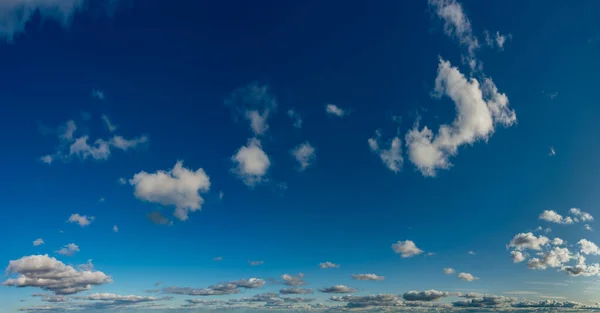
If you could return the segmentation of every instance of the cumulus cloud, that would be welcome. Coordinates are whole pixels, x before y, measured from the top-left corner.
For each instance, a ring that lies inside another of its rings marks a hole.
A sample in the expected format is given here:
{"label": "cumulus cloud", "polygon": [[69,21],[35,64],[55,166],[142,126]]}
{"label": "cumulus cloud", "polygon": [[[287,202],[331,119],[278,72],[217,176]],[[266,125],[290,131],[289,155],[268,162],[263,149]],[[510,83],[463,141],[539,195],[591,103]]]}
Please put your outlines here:
{"label": "cumulus cloud", "polygon": [[567,248],[562,248],[556,247],[551,250],[542,253],[538,253],[538,257],[531,258],[528,262],[528,267],[531,269],[545,269],[549,267],[555,268],[560,267],[565,263],[571,260],[572,256],[570,252]]}
{"label": "cumulus cloud", "polygon": [[458,278],[463,280],[466,281],[470,282],[476,280],[480,279],[479,278],[474,276],[473,275],[469,273],[462,272],[458,274]]}
{"label": "cumulus cloud", "polygon": [[77,214],[72,214],[67,221],[70,223],[76,223],[83,227],[89,226],[94,220],[95,219],[93,216],[89,217],[84,215],[83,216],[76,213]]}
{"label": "cumulus cloud", "polygon": [[453,274],[455,273],[455,269],[451,268],[444,268],[443,270],[445,274],[449,274],[447,275]]}
{"label": "cumulus cloud", "polygon": [[183,167],[183,162],[178,160],[172,170],[167,171],[159,170],[154,173],[148,173],[144,171],[135,174],[129,182],[134,188],[134,194],[138,199],[167,206],[175,206],[174,216],[183,221],[188,220],[188,213],[200,210],[204,200],[199,194],[208,192],[210,188],[210,179],[201,167],[194,171]]}
{"label": "cumulus cloud", "polygon": [[520,251],[511,251],[511,255],[514,263],[519,263],[525,260],[526,258],[526,256]]}
{"label": "cumulus cloud", "polygon": [[582,255],[577,255],[577,264],[573,266],[563,266],[562,269],[564,271],[570,276],[586,276],[584,277],[592,276],[596,276],[600,275],[600,264],[595,263],[588,265],[586,263],[586,258]]}
{"label": "cumulus cloud", "polygon": [[60,250],[56,251],[56,253],[67,256],[73,256],[75,253],[80,251],[79,247],[75,244],[73,242],[62,247]]}
{"label": "cumulus cloud", "polygon": [[44,240],[41,238],[36,239],[34,242],[33,240],[33,245],[35,246],[39,246],[45,244]]}
{"label": "cumulus cloud", "polygon": [[281,277],[282,280],[284,285],[289,286],[293,286],[293,287],[305,285],[307,284],[305,280],[304,279],[304,274],[302,273],[297,274],[299,275],[294,276],[287,274],[283,274]]}
{"label": "cumulus cloud", "polygon": [[293,148],[290,152],[291,154],[296,160],[299,164],[299,171],[303,171],[314,163],[316,159],[315,149],[309,142],[305,142]]}
{"label": "cumulus cloud", "polygon": [[9,275],[15,274],[19,276],[15,278],[10,278],[3,283],[4,286],[25,287],[35,287],[52,292],[57,295],[67,295],[89,290],[94,286],[112,282],[111,278],[102,272],[91,270],[78,270],[72,267],[66,265],[54,258],[47,255],[32,255],[16,260],[10,261],[5,273]]}
{"label": "cumulus cloud", "polygon": [[377,294],[379,295],[356,296],[335,296],[330,298],[331,301],[336,302],[347,302],[347,308],[367,308],[374,307],[372,308],[383,307],[395,307],[402,306],[402,302],[396,295],[388,294]]}
{"label": "cumulus cloud", "polygon": [[279,290],[279,293],[284,294],[311,294],[313,293],[313,289],[311,288],[301,288],[289,287],[291,288],[286,288]]}
{"label": "cumulus cloud", "polygon": [[575,220],[578,221],[586,222],[589,221],[593,221],[594,219],[592,215],[588,213],[584,212],[583,212],[578,208],[571,208],[568,212],[574,216],[575,216]]}
{"label": "cumulus cloud", "polygon": [[585,224],[584,227],[585,230],[589,231],[593,231],[592,227],[588,224]]}
{"label": "cumulus cloud", "polygon": [[540,214],[539,219],[554,223],[561,224],[573,224],[574,220],[570,217],[564,217],[556,212],[552,210],[545,210]]}
{"label": "cumulus cloud", "polygon": [[586,239],[582,239],[576,244],[578,244],[580,248],[580,252],[586,255],[598,255],[600,254],[600,250],[596,244]]}
{"label": "cumulus cloud", "polygon": [[536,237],[533,233],[530,232],[526,233],[520,233],[514,236],[509,245],[509,247],[512,247],[519,251],[522,250],[529,249],[538,251],[543,249],[542,247],[549,244],[550,240],[545,236],[541,235]]}
{"label": "cumulus cloud", "polygon": [[350,114],[350,110],[343,109],[340,107],[334,104],[326,104],[325,109],[327,114],[334,116],[341,117],[343,117]]}
{"label": "cumulus cloud", "polygon": [[494,132],[496,123],[509,127],[516,122],[516,113],[508,107],[508,99],[506,95],[499,92],[492,80],[488,78],[484,79],[482,86],[476,78],[467,79],[456,67],[452,67],[451,63],[440,58],[434,92],[434,96],[438,98],[444,95],[449,97],[456,104],[457,116],[451,125],[444,124],[439,127],[438,133],[434,135],[433,131],[426,126],[419,130],[418,122],[406,135],[406,143],[410,160],[424,176],[435,176],[438,169],[448,169],[451,165],[449,158],[457,154],[460,146],[472,144],[480,140],[487,141]]}
{"label": "cumulus cloud", "polygon": [[399,241],[396,243],[392,245],[392,250],[393,249],[395,253],[400,254],[402,258],[408,258],[423,253],[424,251],[418,248],[413,241],[409,240],[405,240],[407,241]]}
{"label": "cumulus cloud", "polygon": [[267,85],[260,85],[256,83],[252,83],[244,87],[240,88],[233,91],[229,98],[225,100],[225,104],[233,108],[239,118],[241,117],[249,122],[250,128],[253,132],[255,136],[260,136],[265,134],[269,127],[268,122],[269,115],[277,108],[277,102],[274,96],[271,94]]}
{"label": "cumulus cloud", "polygon": [[381,148],[381,132],[377,129],[375,137],[368,139],[368,143],[370,148],[372,152],[376,153],[380,158],[386,167],[395,173],[399,172],[401,170],[403,163],[403,158],[402,154],[401,141],[399,137],[394,137],[389,144],[389,148],[385,149]]}
{"label": "cumulus cloud", "polygon": [[319,266],[321,269],[338,268],[340,267],[340,265],[328,261],[326,262],[320,263]]}
{"label": "cumulus cloud", "polygon": [[377,281],[381,281],[385,279],[385,276],[379,276],[375,274],[371,273],[369,274],[352,274],[352,278],[356,280],[362,280]]}
{"label": "cumulus cloud", "polygon": [[289,109],[287,112],[288,117],[293,121],[293,126],[296,128],[302,128],[303,124],[303,120],[299,113],[292,109]]}
{"label": "cumulus cloud", "polygon": [[247,289],[254,289],[262,287],[265,285],[265,281],[261,279],[257,278],[252,278],[248,279],[243,279],[215,285],[212,285],[206,288],[200,288],[200,289],[185,287],[171,287],[163,288],[162,292],[166,294],[188,295],[193,296],[202,296],[223,295],[236,294],[240,292],[240,288]]}
{"label": "cumulus cloud", "polygon": [[232,170],[246,185],[251,187],[265,180],[270,166],[271,162],[268,156],[264,151],[259,140],[255,138],[251,138],[248,142],[246,146],[242,146],[231,159],[234,162],[235,166]]}
{"label": "cumulus cloud", "polygon": [[404,293],[403,298],[407,301],[433,301],[452,295],[451,293],[434,290],[427,290],[425,291],[411,291]]}
{"label": "cumulus cloud", "polygon": [[358,291],[357,289],[351,288],[344,285],[333,285],[335,286],[321,288],[319,291],[325,293],[353,293]]}

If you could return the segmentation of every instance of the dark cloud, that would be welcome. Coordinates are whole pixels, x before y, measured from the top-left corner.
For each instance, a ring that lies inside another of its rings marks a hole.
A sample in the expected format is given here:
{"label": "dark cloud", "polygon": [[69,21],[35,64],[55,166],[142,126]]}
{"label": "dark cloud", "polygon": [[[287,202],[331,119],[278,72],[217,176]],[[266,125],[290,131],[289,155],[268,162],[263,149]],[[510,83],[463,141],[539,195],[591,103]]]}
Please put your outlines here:
{"label": "dark cloud", "polygon": [[451,293],[434,290],[429,290],[425,291],[411,291],[404,293],[403,298],[407,301],[432,301],[440,299],[444,297],[447,297],[451,295]]}

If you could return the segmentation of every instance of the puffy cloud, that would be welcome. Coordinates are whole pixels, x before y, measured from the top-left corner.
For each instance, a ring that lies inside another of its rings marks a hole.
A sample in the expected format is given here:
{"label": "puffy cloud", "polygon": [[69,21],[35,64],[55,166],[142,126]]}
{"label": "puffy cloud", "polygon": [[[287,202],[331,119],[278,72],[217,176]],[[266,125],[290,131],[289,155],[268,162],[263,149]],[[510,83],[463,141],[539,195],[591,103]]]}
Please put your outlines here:
{"label": "puffy cloud", "polygon": [[403,298],[407,301],[432,301],[440,299],[444,297],[447,297],[451,295],[451,293],[434,290],[429,290],[425,291],[411,291],[404,293]]}
{"label": "puffy cloud", "polygon": [[299,170],[302,171],[304,170],[314,163],[316,156],[315,152],[316,152],[315,148],[306,142],[297,146],[290,151],[291,154],[296,160],[300,165]]}
{"label": "puffy cloud", "polygon": [[402,154],[401,141],[399,137],[394,137],[390,143],[389,149],[382,149],[380,144],[381,134],[379,130],[377,130],[375,138],[368,138],[368,143],[371,150],[378,155],[387,168],[396,173],[400,171],[402,167],[403,163],[403,158]]}
{"label": "puffy cloud", "polygon": [[435,176],[438,169],[448,169],[451,165],[449,158],[457,154],[460,146],[468,144],[470,145],[480,140],[487,141],[494,131],[496,124],[500,123],[507,127],[513,125],[516,121],[515,112],[508,107],[508,99],[505,94],[499,93],[492,79],[486,78],[481,86],[475,77],[468,80],[456,67],[452,67],[451,63],[440,58],[434,92],[435,97],[447,96],[456,104],[457,116],[451,125],[444,124],[439,127],[438,133],[434,136],[433,131],[426,126],[420,131],[418,123],[406,135],[406,143],[410,160],[424,176]]}
{"label": "puffy cloud", "polygon": [[303,120],[299,113],[292,109],[289,109],[287,112],[288,117],[293,121],[293,126],[297,128],[301,128],[303,124]]}
{"label": "puffy cloud", "polygon": [[302,273],[297,274],[299,275],[293,276],[288,274],[284,274],[280,277],[283,281],[284,285],[289,286],[300,286],[305,285],[307,284],[305,280],[304,279],[304,274]]}
{"label": "puffy cloud", "polygon": [[572,256],[570,252],[567,248],[562,248],[556,247],[551,250],[538,254],[540,257],[531,258],[528,262],[528,267],[531,269],[545,269],[549,267],[555,268],[556,267],[561,267],[565,263],[571,260]]}
{"label": "puffy cloud", "polygon": [[385,277],[376,275],[376,274],[371,273],[369,274],[352,274],[352,278],[356,280],[364,280],[377,281],[381,281],[385,279]]}
{"label": "puffy cloud", "polygon": [[56,251],[59,254],[67,256],[73,256],[75,253],[80,251],[79,247],[75,244],[73,242],[62,247],[60,250]]}
{"label": "puffy cloud", "polygon": [[479,278],[474,276],[473,275],[469,273],[462,272],[458,274],[458,278],[463,280],[466,281],[470,282],[476,280],[480,279]]}
{"label": "puffy cloud", "polygon": [[352,288],[342,285],[333,285],[335,286],[327,287],[319,289],[320,292],[327,293],[353,293],[359,291],[356,289]]}
{"label": "puffy cloud", "polygon": [[6,271],[7,275],[18,274],[17,278],[10,278],[2,284],[6,286],[23,287],[35,287],[52,292],[57,295],[68,295],[91,289],[91,286],[94,286],[112,282],[111,278],[102,272],[90,270],[78,270],[72,267],[66,265],[54,258],[47,255],[32,255],[16,260],[10,261]]}
{"label": "puffy cloud", "polygon": [[549,244],[550,240],[545,236],[541,235],[537,238],[533,233],[530,232],[526,233],[520,233],[514,236],[509,245],[509,247],[513,247],[517,250],[522,250],[529,249],[538,251],[543,249],[542,247]]}
{"label": "puffy cloud", "polygon": [[260,85],[256,83],[252,83],[244,87],[234,90],[229,98],[225,100],[225,104],[232,107],[237,114],[249,122],[251,129],[256,136],[264,135],[264,134],[269,128],[267,121],[270,115],[277,108],[277,102],[274,96],[270,94],[269,89],[267,85]]}
{"label": "puffy cloud", "polygon": [[582,212],[580,209],[576,208],[571,208],[569,211],[569,213],[573,215],[579,220],[583,222],[592,221],[594,220],[593,216],[590,214],[586,212]]}
{"label": "puffy cloud", "polygon": [[429,0],[429,5],[433,7],[434,12],[444,23],[444,30],[445,34],[458,40],[460,44],[466,47],[470,55],[473,56],[475,50],[479,48],[479,44],[477,39],[473,34],[473,33],[470,21],[466,15],[460,3],[455,0]]}
{"label": "puffy cloud", "polygon": [[115,226],[114,224],[113,228],[113,232],[119,232],[119,230],[116,224]]}
{"label": "puffy cloud", "polygon": [[206,288],[200,288],[200,289],[185,287],[171,287],[163,288],[162,292],[166,294],[188,295],[195,296],[202,296],[223,295],[236,294],[240,292],[239,288],[249,289],[253,289],[262,287],[265,285],[265,281],[261,279],[255,278],[251,278],[249,279],[244,279],[210,286]]}
{"label": "puffy cloud", "polygon": [[346,110],[334,104],[327,104],[325,107],[326,112],[327,114],[339,117],[342,117],[350,114],[350,110]]}
{"label": "puffy cloud", "polygon": [[392,250],[393,249],[395,253],[401,254],[402,259],[403,258],[408,258],[423,253],[424,251],[418,248],[413,241],[409,240],[405,240],[407,241],[399,241],[396,243],[392,245]]}
{"label": "puffy cloud", "polygon": [[33,245],[35,246],[39,246],[45,244],[44,240],[41,238],[36,239],[34,242],[33,240]]}
{"label": "puffy cloud", "polygon": [[338,268],[340,267],[340,265],[328,261],[326,262],[320,263],[319,266],[321,269]]}
{"label": "puffy cloud", "polygon": [[592,227],[588,224],[585,224],[584,227],[585,230],[589,231],[593,231]]}
{"label": "puffy cloud", "polygon": [[556,237],[558,238],[554,238],[551,242],[552,245],[559,246],[565,244],[565,241],[560,238]]}
{"label": "puffy cloud", "polygon": [[511,251],[511,255],[514,263],[519,263],[525,260],[526,258],[524,254],[520,251]]}
{"label": "puffy cloud", "polygon": [[263,150],[260,141],[255,138],[249,140],[246,146],[242,146],[231,159],[236,166],[232,171],[238,175],[246,185],[251,187],[265,180],[268,171],[271,164],[269,157]]}
{"label": "puffy cloud", "polygon": [[600,254],[600,250],[596,244],[586,239],[582,239],[576,244],[578,244],[580,248],[580,252],[586,255],[598,255]]}
{"label": "puffy cloud", "polygon": [[596,276],[600,275],[600,264],[596,263],[588,265],[585,263],[586,259],[582,254],[577,257],[577,264],[574,266],[563,266],[561,269],[571,276]]}
{"label": "puffy cloud", "polygon": [[338,302],[347,302],[347,308],[358,308],[381,307],[394,307],[401,306],[402,302],[397,296],[390,294],[377,294],[379,295],[355,296],[340,296],[342,297],[335,296],[330,298],[331,301]]}
{"label": "puffy cloud", "polygon": [[264,261],[260,260],[256,260],[252,261],[248,261],[249,265],[252,266],[259,266],[264,264]]}
{"label": "puffy cloud", "polygon": [[570,217],[564,217],[556,212],[552,210],[545,210],[540,214],[539,219],[541,219],[550,222],[560,224],[570,224],[574,223],[574,220]]}
{"label": "puffy cloud", "polygon": [[497,308],[506,306],[511,303],[516,301],[516,299],[502,296],[488,295],[484,295],[480,298],[476,298],[467,300],[462,300],[451,303],[455,307],[460,307],[481,308]]}
{"label": "puffy cloud", "polygon": [[107,128],[111,133],[116,131],[118,126],[114,124],[113,125],[107,115],[102,115],[101,117]]}
{"label": "puffy cloud", "polygon": [[70,223],[76,223],[83,227],[89,226],[94,220],[95,219],[93,216],[89,217],[84,215],[83,216],[78,214],[72,214],[67,221]]}
{"label": "puffy cloud", "polygon": [[5,0],[0,3],[0,38],[7,40],[8,42],[12,42],[14,36],[25,31],[25,27],[28,22],[35,13],[39,12],[43,18],[55,20],[64,26],[70,24],[73,15],[82,5],[85,0]]}
{"label": "puffy cloud", "polygon": [[453,274],[455,273],[455,269],[451,268],[444,268],[443,270],[445,274],[449,274],[447,275]]}
{"label": "puffy cloud", "polygon": [[286,288],[279,290],[279,293],[284,294],[311,294],[313,293],[313,289],[311,288],[295,288],[291,287],[293,288]]}
{"label": "puffy cloud", "polygon": [[154,173],[148,173],[143,171],[136,174],[128,181],[134,188],[134,194],[138,199],[167,206],[170,205],[175,206],[174,216],[183,221],[188,220],[188,213],[200,210],[204,200],[199,194],[207,192],[210,188],[210,179],[201,167],[195,171],[185,168],[182,161],[178,161],[172,169],[168,171],[159,170]]}

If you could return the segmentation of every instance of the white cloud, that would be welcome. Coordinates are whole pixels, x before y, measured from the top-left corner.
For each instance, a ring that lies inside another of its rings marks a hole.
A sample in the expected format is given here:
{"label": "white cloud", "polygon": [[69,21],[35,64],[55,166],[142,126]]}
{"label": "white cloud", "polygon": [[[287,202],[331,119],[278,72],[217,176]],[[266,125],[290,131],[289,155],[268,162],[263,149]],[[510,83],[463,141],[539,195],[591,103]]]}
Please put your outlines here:
{"label": "white cloud", "polygon": [[600,255],[600,250],[596,244],[586,239],[582,239],[576,244],[578,244],[580,248],[580,252],[586,255]]}
{"label": "white cloud", "polygon": [[75,244],[73,242],[62,247],[60,250],[56,251],[56,253],[67,256],[73,256],[75,253],[80,251],[79,247]]}
{"label": "white cloud", "polygon": [[393,249],[395,253],[401,254],[402,259],[403,258],[408,258],[423,253],[424,251],[418,248],[417,247],[414,242],[410,240],[405,240],[407,241],[399,241],[396,243],[392,245],[392,250]]}
{"label": "white cloud", "polygon": [[59,139],[67,141],[72,141],[74,137],[74,134],[77,129],[77,127],[74,121],[72,120],[68,120],[65,125],[60,127],[59,130]]}
{"label": "white cloud", "polygon": [[462,272],[458,274],[458,278],[463,280],[466,281],[470,282],[476,280],[480,279],[479,278],[474,276],[473,275],[469,273]]}
{"label": "white cloud", "polygon": [[369,274],[352,274],[352,278],[356,280],[360,280],[377,281],[381,281],[385,279],[385,276],[379,276],[375,274],[371,273]]}
{"label": "white cloud", "polygon": [[299,170],[303,171],[315,162],[316,156],[315,152],[317,151],[315,149],[308,141],[297,146],[290,151],[292,155],[300,165]]}
{"label": "white cloud", "polygon": [[568,275],[573,276],[583,276],[587,277],[592,276],[600,276],[600,264],[596,263],[588,265],[585,263],[586,259],[584,255],[577,255],[577,264],[574,266],[563,266],[562,269],[563,271],[567,272]]}
{"label": "white cloud", "polygon": [[584,227],[584,229],[589,231],[593,231],[592,227],[588,224],[585,224]]}
{"label": "white cloud", "polygon": [[168,171],[159,170],[154,173],[148,173],[143,171],[136,174],[128,181],[134,188],[134,194],[138,199],[167,206],[175,206],[174,216],[183,221],[188,220],[188,213],[200,210],[204,200],[199,194],[208,192],[210,188],[210,179],[201,167],[195,171],[185,168],[182,161],[177,161],[174,167]]}
{"label": "white cloud", "polygon": [[281,277],[282,280],[284,285],[289,286],[295,287],[305,285],[307,284],[305,280],[304,279],[304,274],[302,273],[297,274],[299,275],[294,276],[287,274],[283,274]]}
{"label": "white cloud", "polygon": [[35,246],[39,246],[45,244],[44,240],[41,238],[36,239],[34,242],[33,240],[33,245]]}
{"label": "white cloud", "polygon": [[248,141],[247,146],[242,146],[231,159],[237,165],[232,171],[237,174],[247,186],[253,186],[265,180],[268,171],[271,164],[270,160],[266,153],[263,150],[260,142],[257,138],[253,138]]}
{"label": "white cloud", "polygon": [[302,128],[303,124],[303,120],[299,113],[292,109],[289,109],[287,112],[288,117],[293,121],[293,126],[296,128]]}
{"label": "white cloud", "polygon": [[113,232],[119,232],[119,230],[116,224],[115,226],[114,224],[113,228]]}
{"label": "white cloud", "polygon": [[58,295],[65,295],[72,294],[91,289],[91,285],[100,285],[112,282],[111,278],[102,272],[98,271],[77,270],[71,266],[66,265],[54,258],[44,255],[32,255],[16,260],[10,261],[6,271],[7,275],[18,274],[18,278],[10,278],[2,284],[6,286],[23,287],[35,287],[52,292]]}
{"label": "white cloud", "polygon": [[435,14],[444,21],[444,32],[449,36],[458,39],[459,43],[467,48],[470,57],[473,58],[475,50],[479,48],[479,44],[477,38],[473,34],[471,24],[462,7],[456,0],[429,0],[429,5],[433,7]]}
{"label": "white cloud", "polygon": [[234,90],[229,98],[225,100],[225,104],[232,107],[237,113],[239,115],[249,122],[251,129],[256,136],[264,135],[269,127],[267,121],[271,113],[276,109],[277,105],[276,99],[270,94],[269,89],[267,85],[260,85],[253,83],[244,87]]}
{"label": "white cloud", "polygon": [[339,117],[343,117],[350,114],[350,110],[346,110],[334,104],[326,104],[325,109],[327,114]]}
{"label": "white cloud", "polygon": [[534,250],[538,251],[543,249],[541,248],[549,243],[550,241],[546,236],[541,235],[537,238],[533,233],[530,232],[526,233],[520,233],[514,236],[509,245],[509,247],[514,247],[517,251],[528,249]]}
{"label": "white cloud", "polygon": [[102,115],[101,117],[103,121],[106,125],[107,128],[111,133],[116,131],[118,126],[114,124],[113,125],[107,115]]}
{"label": "white cloud", "polygon": [[524,254],[520,251],[511,251],[511,255],[514,263],[519,263],[525,260],[526,258]]}
{"label": "white cloud", "polygon": [[528,262],[528,267],[531,269],[545,269],[549,267],[555,268],[560,267],[565,263],[571,260],[572,256],[570,252],[567,248],[562,248],[556,247],[551,250],[547,251],[543,253],[538,253],[539,257],[531,258]]}
{"label": "white cloud", "polygon": [[539,219],[541,219],[550,222],[560,224],[570,224],[574,223],[574,220],[570,217],[564,217],[556,212],[552,210],[545,210],[540,214]]}
{"label": "white cloud", "polygon": [[451,268],[444,268],[443,270],[445,274],[449,274],[447,275],[453,274],[455,273],[455,269]]}
{"label": "white cloud", "polygon": [[351,288],[344,285],[334,285],[336,286],[327,287],[319,289],[320,292],[327,293],[353,293],[358,291],[357,289]]}
{"label": "white cloud", "polygon": [[339,302],[348,302],[344,310],[359,309],[372,308],[376,310],[379,309],[381,310],[385,308],[392,307],[401,307],[403,303],[396,295],[388,294],[376,294],[378,295],[355,296],[348,295],[339,297],[340,296],[334,296],[330,298],[330,301]]}
{"label": "white cloud", "polygon": [[341,265],[337,264],[327,261],[327,262],[320,263],[319,265],[321,269],[335,268],[339,268],[340,266]]}
{"label": "white cloud", "polygon": [[556,154],[555,148],[552,146],[550,146],[548,156],[555,156]]}
{"label": "white cloud", "polygon": [[121,177],[116,181],[120,184],[123,185],[127,184],[127,180],[125,178]]}
{"label": "white cloud", "polygon": [[76,223],[83,227],[89,226],[94,220],[95,219],[93,216],[89,217],[85,215],[73,214],[72,214],[67,221],[70,223]]}
{"label": "white cloud", "polygon": [[394,137],[390,143],[388,149],[382,149],[380,143],[381,133],[378,129],[376,132],[376,136],[368,139],[368,143],[370,148],[374,153],[378,154],[383,163],[387,166],[386,167],[395,173],[398,173],[401,169],[403,164],[403,160],[401,143],[401,139],[398,137]]}
{"label": "white cloud", "polygon": [[560,238],[557,237],[555,238],[551,241],[551,244],[557,246],[565,244],[565,241]]}
{"label": "white cloud", "polygon": [[584,212],[577,208],[571,208],[568,212],[576,217],[576,221],[579,221],[577,220],[584,222],[589,221],[593,221],[594,219],[592,215],[588,213]]}
{"label": "white cloud", "polygon": [[264,261],[260,260],[257,260],[253,261],[248,261],[249,265],[252,266],[259,266],[264,264]]}
{"label": "white cloud", "polygon": [[496,124],[500,123],[507,127],[513,125],[516,121],[515,112],[508,107],[508,99],[505,94],[499,93],[492,80],[486,77],[482,86],[474,77],[468,80],[456,67],[452,67],[450,62],[440,59],[434,93],[434,97],[448,96],[455,104],[457,112],[456,120],[450,125],[444,124],[439,127],[438,133],[434,136],[433,132],[426,126],[420,131],[418,123],[406,135],[406,143],[410,160],[424,176],[435,176],[438,169],[448,169],[451,165],[449,158],[457,154],[460,146],[468,144],[470,145],[480,140],[487,141],[494,131]]}
{"label": "white cloud", "polygon": [[97,89],[93,89],[91,93],[91,96],[99,100],[105,100],[105,95],[104,91]]}
{"label": "white cloud", "polygon": [[24,32],[27,23],[36,12],[40,13],[42,18],[55,20],[64,26],[70,24],[73,15],[81,6],[84,0],[4,0],[0,2],[0,38],[5,39],[10,42],[14,39],[15,35],[19,34]]}

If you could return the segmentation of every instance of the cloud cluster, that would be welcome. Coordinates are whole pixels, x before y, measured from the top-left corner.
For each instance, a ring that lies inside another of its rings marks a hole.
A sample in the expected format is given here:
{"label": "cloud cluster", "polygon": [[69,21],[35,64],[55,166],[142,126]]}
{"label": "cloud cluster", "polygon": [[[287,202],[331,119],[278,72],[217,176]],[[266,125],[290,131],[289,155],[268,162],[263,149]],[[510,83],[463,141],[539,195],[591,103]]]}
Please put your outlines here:
{"label": "cloud cluster", "polygon": [[399,241],[396,243],[392,245],[392,250],[393,249],[395,253],[401,254],[402,259],[403,258],[409,258],[420,254],[424,252],[424,251],[418,248],[413,241],[409,240],[405,240],[407,241]]}
{"label": "cloud cluster", "polygon": [[555,211],[551,210],[546,210],[541,213],[539,217],[542,220],[553,223],[560,224],[566,224],[564,225],[572,224],[580,222],[584,222],[593,221],[594,219],[592,215],[586,212],[584,212],[577,208],[572,208],[568,211],[571,216],[563,216]]}
{"label": "cloud cluster", "polygon": [[433,131],[426,126],[419,130],[418,122],[406,135],[406,143],[410,160],[424,176],[435,176],[438,169],[448,169],[451,165],[449,158],[457,154],[459,146],[470,145],[480,140],[487,141],[494,131],[497,123],[508,127],[516,122],[516,113],[508,107],[508,99],[506,95],[498,92],[497,88],[491,79],[485,78],[482,85],[476,78],[467,79],[459,70],[448,62],[440,58],[434,92],[434,96],[438,98],[444,95],[450,98],[456,106],[457,116],[451,125],[444,124],[440,126],[438,132],[434,135]]}
{"label": "cloud cluster", "polygon": [[240,289],[254,289],[259,288],[265,285],[265,281],[258,278],[251,278],[249,279],[243,279],[215,285],[212,285],[206,288],[202,288],[176,287],[167,287],[162,289],[162,292],[166,294],[186,295],[195,296],[204,296],[225,295],[236,294],[240,292]]}
{"label": "cloud cluster", "polygon": [[199,194],[208,192],[210,188],[210,179],[201,167],[194,171],[183,167],[183,161],[178,161],[172,169],[167,171],[159,170],[154,173],[148,173],[144,171],[137,173],[128,181],[134,188],[134,195],[138,199],[167,206],[175,206],[174,216],[183,221],[188,220],[188,213],[200,210],[204,200]]}
{"label": "cloud cluster", "polygon": [[311,288],[298,288],[293,287],[289,288],[286,288],[279,290],[279,293],[284,294],[311,294],[313,293],[313,289]]}
{"label": "cloud cluster", "polygon": [[54,258],[47,255],[32,255],[16,260],[10,261],[6,271],[7,275],[17,274],[17,278],[9,278],[3,284],[4,286],[25,287],[35,287],[52,292],[57,295],[65,295],[74,294],[83,291],[90,290],[91,286],[100,285],[112,282],[111,278],[102,272],[91,270],[78,270],[72,267],[66,265]]}
{"label": "cloud cluster", "polygon": [[470,57],[473,58],[476,50],[480,47],[478,40],[474,35],[470,21],[466,15],[460,3],[455,0],[429,0],[429,4],[433,9],[434,13],[444,22],[444,32],[450,37],[456,38],[460,44],[466,46]]}

